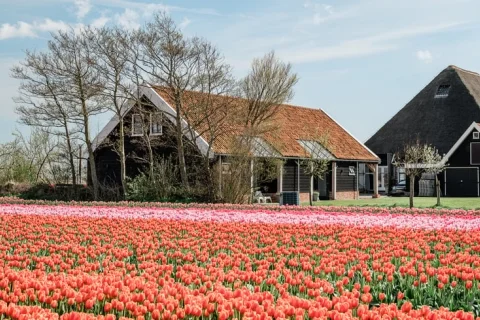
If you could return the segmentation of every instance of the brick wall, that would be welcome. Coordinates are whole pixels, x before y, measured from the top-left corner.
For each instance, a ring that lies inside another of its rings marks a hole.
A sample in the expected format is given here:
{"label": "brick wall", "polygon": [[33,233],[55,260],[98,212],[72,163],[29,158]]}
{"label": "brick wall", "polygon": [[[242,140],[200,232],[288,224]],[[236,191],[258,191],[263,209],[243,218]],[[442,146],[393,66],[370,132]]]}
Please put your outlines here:
{"label": "brick wall", "polygon": [[354,200],[359,199],[359,195],[358,191],[337,191],[336,194],[336,200]]}

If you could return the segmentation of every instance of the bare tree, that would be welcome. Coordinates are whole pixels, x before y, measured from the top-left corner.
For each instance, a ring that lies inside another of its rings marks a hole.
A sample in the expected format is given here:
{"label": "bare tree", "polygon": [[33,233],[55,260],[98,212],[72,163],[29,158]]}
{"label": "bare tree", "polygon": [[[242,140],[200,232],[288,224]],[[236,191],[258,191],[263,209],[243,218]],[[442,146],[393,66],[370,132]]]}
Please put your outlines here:
{"label": "bare tree", "polygon": [[[236,124],[242,127],[241,132],[237,133],[239,140],[232,143],[236,166],[245,174],[246,168],[249,168],[249,181],[248,186],[239,187],[238,190],[247,191],[253,196],[256,171],[254,155],[252,149],[256,143],[256,138],[260,138],[269,132],[274,132],[278,127],[274,120],[277,110],[280,105],[289,101],[294,96],[293,87],[298,81],[297,75],[292,72],[291,64],[283,62],[276,57],[273,51],[261,58],[253,60],[251,69],[247,76],[239,82],[239,95],[242,99],[239,107],[239,111],[235,115],[237,120]],[[245,183],[248,179],[242,178],[237,183]],[[274,150],[280,146],[270,146]],[[261,164],[257,160],[257,165]],[[250,200],[254,199],[250,196]]]}
{"label": "bare tree", "polygon": [[[442,171],[445,167],[441,162],[442,158],[438,153],[436,148],[428,144],[421,143],[419,139],[418,139],[413,142],[405,145],[402,151],[396,154],[394,164],[397,166],[405,168],[405,172],[410,181],[409,202],[410,209],[414,207],[414,203],[415,181],[416,177],[420,177],[424,173],[433,173],[437,176],[438,172]],[[437,202],[438,204],[439,188],[438,177],[436,177],[437,185]]]}
{"label": "bare tree", "polygon": [[147,24],[145,29],[140,31],[141,42],[143,53],[141,68],[150,77],[152,82],[158,85],[169,89],[167,93],[169,99],[173,104],[175,111],[174,117],[175,121],[175,131],[180,175],[183,186],[188,189],[188,180],[185,157],[184,138],[183,140],[184,129],[184,125],[182,121],[183,112],[185,108],[183,99],[185,91],[195,89],[192,85],[196,77],[198,57],[195,42],[191,39],[185,38],[180,30],[169,16],[163,13],[155,15],[153,21]]}
{"label": "bare tree", "polygon": [[241,96],[248,101],[245,112],[244,121],[245,125],[250,129],[257,130],[258,127],[267,123],[275,114],[279,105],[290,101],[294,96],[293,88],[298,81],[297,75],[292,72],[292,67],[290,63],[285,63],[278,59],[273,51],[261,58],[257,58],[253,60],[250,73],[240,82]]}
{"label": "bare tree", "polygon": [[0,181],[3,183],[7,182],[26,183],[34,184],[39,183],[55,183],[60,182],[54,174],[56,169],[60,167],[64,167],[64,160],[61,149],[59,148],[58,137],[54,136],[47,131],[40,128],[33,128],[30,135],[26,136],[19,131],[13,132],[14,139],[12,142],[1,145],[0,150],[0,158],[1,162],[0,169]]}
{"label": "bare tree", "polygon": [[103,89],[99,95],[100,103],[104,104],[114,115],[118,120],[118,141],[112,144],[112,149],[119,155],[122,196],[125,199],[126,185],[126,163],[125,142],[125,116],[128,110],[129,104],[134,104],[138,95],[135,94],[141,84],[131,79],[136,79],[133,75],[136,61],[132,47],[138,44],[134,35],[117,28],[112,29],[102,28],[92,32],[92,51],[95,62],[94,66],[97,70],[103,84]]}
{"label": "bare tree", "polygon": [[20,122],[29,126],[40,128],[45,131],[60,138],[65,143],[58,143],[64,147],[66,155],[68,159],[72,184],[75,186],[76,182],[75,150],[74,143],[75,132],[72,129],[71,119],[72,115],[72,111],[64,100],[62,82],[55,73],[54,67],[55,63],[50,53],[37,53],[30,51],[26,51],[26,56],[23,62],[12,68],[12,77],[20,80],[19,92],[19,96],[14,99],[18,105],[16,110],[20,117]]}
{"label": "bare tree", "polygon": [[330,163],[333,159],[331,152],[331,146],[329,143],[329,136],[328,132],[323,134],[317,134],[307,141],[302,141],[303,146],[306,151],[305,157],[300,163],[305,173],[310,176],[309,201],[311,207],[313,204],[313,196],[314,180],[315,178],[323,180],[330,169]]}
{"label": "bare tree", "polygon": [[[192,85],[197,92],[188,91],[183,94],[184,109],[183,116],[188,124],[183,132],[190,150],[196,150],[195,154],[201,158],[209,199],[214,200],[216,192],[215,173],[211,165],[213,152],[212,148],[221,138],[232,134],[232,125],[237,120],[238,110],[238,102],[235,98],[236,82],[232,74],[232,68],[224,59],[219,50],[209,42],[202,39],[196,39],[194,43],[196,47],[197,56],[196,76],[193,80]],[[197,144],[201,138],[208,143],[206,149],[201,150]]]}
{"label": "bare tree", "polygon": [[154,107],[145,101],[144,103],[139,103],[134,106],[134,112],[129,132],[132,137],[132,143],[136,144],[139,148],[139,150],[146,152],[146,158],[143,154],[139,156],[136,152],[130,155],[133,159],[140,162],[147,163],[149,172],[148,177],[150,177],[152,183],[155,184],[154,178],[155,174],[154,170],[156,162],[155,148],[161,146],[166,146],[165,140],[160,140],[158,135],[163,133],[163,126],[164,122],[162,113],[155,111]]}
{"label": "bare tree", "polygon": [[83,140],[86,146],[93,189],[94,200],[98,200],[100,195],[100,188],[97,176],[95,158],[91,135],[91,118],[96,115],[103,113],[106,109],[105,104],[101,103],[98,98],[104,89],[104,84],[98,68],[95,67],[95,56],[92,50],[92,44],[94,40],[94,34],[92,30],[86,29],[79,31],[75,31],[72,29],[66,32],[61,31],[52,35],[52,39],[48,43],[48,48],[54,62],[53,68],[54,75],[60,80],[63,100],[72,111],[72,122],[75,123],[83,134]]}

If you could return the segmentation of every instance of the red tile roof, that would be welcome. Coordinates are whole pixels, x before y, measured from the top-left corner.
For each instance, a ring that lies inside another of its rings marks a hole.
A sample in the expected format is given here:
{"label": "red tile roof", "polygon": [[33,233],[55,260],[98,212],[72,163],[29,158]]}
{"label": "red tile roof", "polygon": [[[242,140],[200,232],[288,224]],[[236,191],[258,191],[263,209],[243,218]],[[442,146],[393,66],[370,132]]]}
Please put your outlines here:
{"label": "red tile roof", "polygon": [[[262,134],[262,138],[266,141],[284,157],[303,157],[307,156],[305,149],[299,144],[297,140],[315,140],[324,135],[328,136],[326,149],[338,159],[345,160],[355,160],[378,161],[379,159],[322,110],[284,104],[277,107],[277,111],[272,120],[272,129]],[[234,111],[232,117],[226,121],[221,134],[214,140],[212,148],[215,153],[222,154],[229,154],[232,139],[241,134],[244,127],[235,121]],[[198,92],[188,91],[184,100],[184,106],[188,109],[189,102],[196,101],[202,101],[206,96],[215,100],[214,104],[220,104],[227,99],[233,99],[235,106],[240,107],[247,102],[244,99],[213,95],[208,95]],[[156,91],[170,106],[174,106],[171,99],[163,87],[153,87]],[[208,132],[201,134],[204,140],[209,141]],[[191,119],[202,116],[189,114]]]}

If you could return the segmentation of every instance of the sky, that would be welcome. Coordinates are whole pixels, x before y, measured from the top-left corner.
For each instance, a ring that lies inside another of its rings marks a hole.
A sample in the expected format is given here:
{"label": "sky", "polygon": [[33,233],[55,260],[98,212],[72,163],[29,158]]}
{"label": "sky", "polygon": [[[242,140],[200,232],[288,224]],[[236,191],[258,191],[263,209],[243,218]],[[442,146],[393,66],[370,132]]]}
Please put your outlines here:
{"label": "sky", "polygon": [[[10,68],[24,58],[24,50],[45,50],[51,32],[70,27],[116,25],[126,29],[138,28],[151,18],[154,12],[167,11],[188,36],[200,36],[209,40],[219,48],[233,67],[236,77],[242,77],[247,73],[252,59],[273,50],[282,60],[291,62],[300,79],[294,90],[296,95],[289,103],[324,110],[361,141],[365,141],[397,112],[440,72],[449,65],[456,65],[465,69],[480,72],[480,40],[478,36],[480,29],[480,1],[476,0],[234,0],[135,1],[131,0],[0,0],[0,112],[0,143],[11,140],[13,130],[25,130],[18,122],[13,98],[17,93],[18,82],[10,77]],[[99,132],[109,119],[108,114],[94,120],[93,134]]]}

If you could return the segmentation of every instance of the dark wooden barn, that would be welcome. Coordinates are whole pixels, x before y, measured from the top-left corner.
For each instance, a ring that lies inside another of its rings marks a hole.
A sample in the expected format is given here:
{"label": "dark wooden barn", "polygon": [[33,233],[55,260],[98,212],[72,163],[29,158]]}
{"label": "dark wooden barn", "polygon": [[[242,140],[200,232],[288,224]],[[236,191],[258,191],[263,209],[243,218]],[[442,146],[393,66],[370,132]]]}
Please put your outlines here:
{"label": "dark wooden barn", "polygon": [[386,191],[405,177],[403,172],[393,167],[392,162],[393,155],[401,150],[404,145],[417,139],[424,143],[432,144],[443,157],[443,162],[448,164],[448,168],[440,175],[443,196],[462,197],[479,196],[479,182],[478,173],[480,161],[476,158],[479,152],[480,144],[477,124],[480,120],[480,74],[453,66],[449,66],[441,72],[423,89],[374,134],[365,144],[381,158],[381,164],[379,170],[386,173],[385,186],[379,186]]}
{"label": "dark wooden barn", "polygon": [[[284,160],[276,179],[262,187],[264,193],[273,196],[285,191],[299,191],[301,201],[307,201],[310,188],[310,179],[300,167],[301,160],[307,157],[327,157],[330,162],[330,171],[325,179],[315,179],[314,188],[323,198],[340,199],[357,199],[359,195],[359,165],[368,165],[374,170],[379,162],[379,158],[322,110],[288,105],[279,105],[272,120],[274,130],[266,132],[255,138],[255,144],[259,147],[252,151],[255,157],[272,157]],[[155,153],[159,156],[167,157],[176,151],[171,147],[173,136],[169,131],[168,121],[173,121],[171,116],[175,111],[164,88],[154,87],[141,88],[142,97],[152,108],[153,119],[162,119],[159,125],[151,119],[150,128],[155,127]],[[118,136],[118,118],[114,117],[100,133],[94,142],[97,171],[100,182],[119,184],[120,167],[118,154],[112,148]],[[227,159],[232,155],[230,141],[238,137],[240,131],[238,126],[231,125],[231,130],[227,130],[213,142],[209,143],[209,137],[200,135],[195,137],[196,151],[207,152],[213,163],[228,167]],[[126,153],[137,155],[127,159],[127,176],[133,176],[142,170],[141,158],[146,156],[137,147],[135,131],[135,119],[137,112],[134,106],[126,106],[125,115],[126,139]],[[323,146],[314,140],[314,135],[328,133],[328,147]],[[191,91],[187,93],[193,99],[186,99],[186,103],[200,101],[205,94]],[[216,99],[216,104],[221,104],[225,96],[211,96],[210,99]],[[184,125],[186,129],[193,129],[185,118]],[[239,107],[245,102],[241,99],[235,98]],[[190,114],[190,122],[195,121]],[[183,139],[191,139],[186,135]],[[378,180],[373,178],[374,184]]]}

